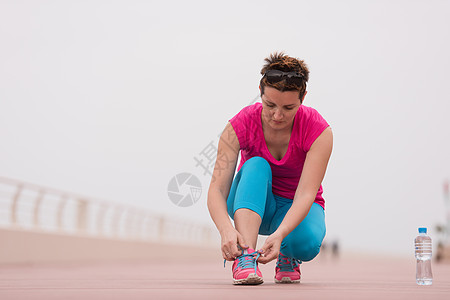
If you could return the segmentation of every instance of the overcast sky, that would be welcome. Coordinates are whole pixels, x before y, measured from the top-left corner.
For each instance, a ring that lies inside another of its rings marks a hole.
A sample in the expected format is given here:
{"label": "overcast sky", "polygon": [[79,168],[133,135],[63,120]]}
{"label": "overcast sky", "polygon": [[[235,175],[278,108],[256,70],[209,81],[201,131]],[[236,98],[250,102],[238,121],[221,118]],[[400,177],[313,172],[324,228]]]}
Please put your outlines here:
{"label": "overcast sky", "polygon": [[[446,219],[442,183],[450,175],[449,92],[448,87],[450,64],[450,1],[220,1],[93,1],[0,1],[0,175],[151,210],[204,223],[211,223],[206,206],[206,196],[210,178],[193,158],[211,145],[217,145],[218,136],[229,119],[258,95],[259,73],[265,57],[273,51],[282,51],[305,60],[311,70],[305,105],[316,108],[331,125],[334,133],[334,149],[323,186],[326,203],[327,239],[339,239],[344,249],[412,255],[417,226],[428,226],[435,241],[440,238],[432,228]],[[201,199],[191,207],[178,207],[171,202],[167,193],[169,181],[176,175],[185,172],[193,174],[202,182]]]}

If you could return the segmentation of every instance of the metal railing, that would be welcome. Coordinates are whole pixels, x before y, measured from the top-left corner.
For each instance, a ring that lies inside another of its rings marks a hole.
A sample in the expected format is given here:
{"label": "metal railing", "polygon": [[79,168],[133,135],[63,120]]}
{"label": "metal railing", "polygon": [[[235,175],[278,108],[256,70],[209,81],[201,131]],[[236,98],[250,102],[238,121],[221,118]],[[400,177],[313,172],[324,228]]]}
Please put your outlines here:
{"label": "metal railing", "polygon": [[170,218],[132,207],[108,202],[90,198],[9,178],[0,177],[0,227],[53,232],[63,234],[83,235],[106,238],[174,243],[179,244],[211,245],[217,243],[217,231],[211,226],[201,225],[193,222]]}

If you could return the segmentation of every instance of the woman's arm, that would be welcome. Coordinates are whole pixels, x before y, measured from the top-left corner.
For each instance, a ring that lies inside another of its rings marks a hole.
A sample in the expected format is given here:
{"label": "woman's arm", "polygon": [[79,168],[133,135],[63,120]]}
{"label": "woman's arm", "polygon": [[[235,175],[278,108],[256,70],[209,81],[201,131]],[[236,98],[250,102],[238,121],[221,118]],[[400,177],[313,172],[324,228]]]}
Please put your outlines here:
{"label": "woman's arm", "polygon": [[300,224],[307,215],[314,201],[325,174],[328,162],[332,152],[333,138],[331,127],[327,127],[322,133],[314,142],[307,154],[298,186],[293,200],[293,204],[285,216],[282,222],[276,231],[268,237],[260,252],[264,253],[264,257],[260,257],[259,262],[266,263],[278,257],[281,241],[293,230]]}
{"label": "woman's arm", "polygon": [[247,248],[244,240],[240,234],[236,231],[231,222],[228,215],[226,201],[227,200],[236,167],[240,147],[238,139],[234,130],[230,123],[227,124],[219,140],[217,156],[213,173],[208,193],[208,198],[207,203],[210,214],[221,236],[222,242],[221,246],[223,257],[229,261],[242,254],[236,245],[239,244],[243,248]]}

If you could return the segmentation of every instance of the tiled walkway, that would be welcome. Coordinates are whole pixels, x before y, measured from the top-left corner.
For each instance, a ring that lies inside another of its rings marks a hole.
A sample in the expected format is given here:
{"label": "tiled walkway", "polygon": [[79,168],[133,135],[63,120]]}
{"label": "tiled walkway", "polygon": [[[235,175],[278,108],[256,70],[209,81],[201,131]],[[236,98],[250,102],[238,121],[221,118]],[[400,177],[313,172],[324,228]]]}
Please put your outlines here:
{"label": "tiled walkway", "polygon": [[104,263],[78,263],[27,265],[0,265],[0,300],[19,299],[128,299],[287,299],[376,299],[380,300],[395,299],[450,299],[450,264],[433,264],[434,281],[432,286],[416,286],[415,281],[415,262],[413,256],[410,260],[400,259],[392,259],[386,260],[348,257],[335,260],[330,258],[320,257],[314,261],[302,265],[302,284],[282,285],[273,283],[274,262],[261,266],[265,282],[258,286],[232,286],[231,281],[231,262],[223,269],[223,261],[215,254],[201,261],[197,258],[183,258],[183,249],[177,249],[170,258],[151,261]]}

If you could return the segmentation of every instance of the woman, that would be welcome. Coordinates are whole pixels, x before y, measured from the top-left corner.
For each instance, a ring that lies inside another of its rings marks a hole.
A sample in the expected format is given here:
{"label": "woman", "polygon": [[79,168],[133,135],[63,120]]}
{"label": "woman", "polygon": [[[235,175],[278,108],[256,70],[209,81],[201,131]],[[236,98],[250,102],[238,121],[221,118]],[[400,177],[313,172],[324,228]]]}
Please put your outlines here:
{"label": "woman", "polygon": [[[234,284],[261,284],[263,279],[257,263],[267,263],[277,258],[275,273],[275,282],[280,283],[300,282],[300,264],[304,261],[310,261],[319,253],[321,244],[325,235],[324,204],[321,185],[332,150],[333,137],[331,129],[328,124],[317,111],[302,104],[307,92],[306,85],[310,73],[304,61],[280,53],[274,53],[267,58],[261,72],[260,91],[262,103],[256,103],[244,108],[228,122],[219,140],[217,157],[212,179],[208,193],[208,209],[221,235],[221,251],[225,260],[234,261],[232,268]],[[255,252],[258,234],[269,235],[261,249]],[[239,152],[241,152],[241,159],[237,173],[233,180]],[[228,216],[235,220],[233,225]]]}

